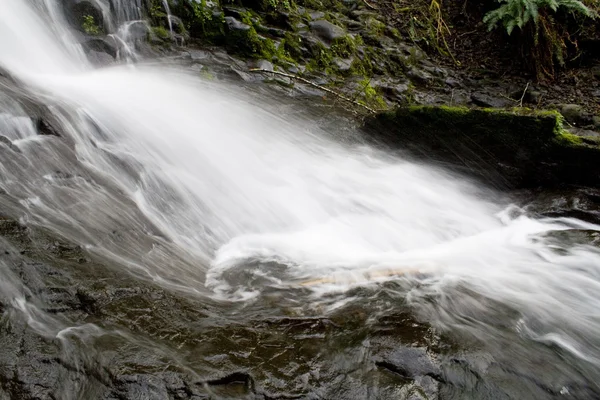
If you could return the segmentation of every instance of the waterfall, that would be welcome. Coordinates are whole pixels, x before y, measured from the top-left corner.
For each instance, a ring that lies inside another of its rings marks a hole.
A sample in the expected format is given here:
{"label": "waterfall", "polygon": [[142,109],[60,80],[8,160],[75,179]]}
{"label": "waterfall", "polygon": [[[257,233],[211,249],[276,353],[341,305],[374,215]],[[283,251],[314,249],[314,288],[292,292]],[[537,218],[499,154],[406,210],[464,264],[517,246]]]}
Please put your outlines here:
{"label": "waterfall", "polygon": [[[600,253],[595,246],[553,241],[552,234],[576,230],[598,232],[600,226],[572,218],[537,218],[501,199],[498,193],[437,168],[421,164],[357,143],[343,143],[308,119],[281,115],[277,101],[262,100],[226,84],[205,81],[182,67],[119,65],[97,70],[89,65],[60,15],[58,2],[44,0],[44,8],[25,0],[4,0],[0,21],[0,67],[10,75],[14,91],[0,91],[0,157],[0,209],[27,224],[41,226],[158,285],[224,301],[252,301],[267,287],[284,291],[307,282],[314,299],[376,282],[401,281],[399,296],[433,324],[448,330],[458,327],[476,336],[495,334],[495,303],[511,309],[517,316],[508,328],[537,341],[557,346],[581,361],[600,367]],[[35,101],[60,132],[61,137],[37,135],[35,121],[19,94]],[[116,26],[139,18],[140,3],[116,0],[107,7]]]}

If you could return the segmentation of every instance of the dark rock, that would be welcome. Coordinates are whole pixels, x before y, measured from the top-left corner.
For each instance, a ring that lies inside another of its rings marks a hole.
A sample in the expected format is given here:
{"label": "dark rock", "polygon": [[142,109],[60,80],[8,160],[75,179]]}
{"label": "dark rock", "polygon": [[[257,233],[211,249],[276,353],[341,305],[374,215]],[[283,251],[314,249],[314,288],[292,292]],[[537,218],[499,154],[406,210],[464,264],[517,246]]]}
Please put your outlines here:
{"label": "dark rock", "polygon": [[46,119],[42,118],[37,118],[36,121],[36,126],[38,134],[41,135],[60,137],[62,137],[61,136],[55,128]]}
{"label": "dark rock", "polygon": [[225,17],[225,21],[229,30],[234,31],[238,30],[241,31],[246,31],[252,28],[248,25],[240,21],[233,17],[229,16],[230,17]]}
{"label": "dark rock", "polygon": [[585,112],[581,105],[573,104],[566,104],[561,106],[560,111],[567,121],[572,122],[580,122],[584,118]]}
{"label": "dark rock", "polygon": [[109,54],[113,59],[117,59],[118,50],[118,46],[114,40],[107,38],[86,37],[86,40],[82,44],[83,49],[87,53],[91,51]]}
{"label": "dark rock", "polygon": [[5,145],[10,149],[16,152],[20,153],[22,151],[15,145],[14,145],[12,141],[8,138],[6,136],[0,135],[0,143]]}
{"label": "dark rock", "polygon": [[407,94],[410,90],[410,83],[408,82],[399,83],[395,82],[372,82],[372,86],[377,89],[381,91],[389,100],[400,103],[405,103],[409,100]]}
{"label": "dark rock", "polygon": [[286,30],[294,30],[294,24],[296,20],[292,15],[292,14],[288,12],[279,11],[277,12],[272,12],[267,14],[265,18],[266,23],[272,25],[282,28]]}
{"label": "dark rock", "polygon": [[411,67],[406,74],[411,80],[421,84],[429,84],[433,82],[434,81],[434,77],[429,73],[421,69],[415,68],[417,67]]}
{"label": "dark rock", "polygon": [[481,92],[476,92],[471,94],[471,101],[476,105],[480,107],[502,108],[506,108],[515,105],[507,99],[497,97]]}
{"label": "dark rock", "polygon": [[[419,156],[446,163],[447,167],[455,166],[456,170],[498,182],[505,186],[529,187],[533,185],[547,185],[571,183],[595,185],[600,182],[596,167],[600,156],[600,146],[594,137],[577,137],[563,130],[560,115],[550,112],[533,113],[527,110],[511,111],[472,109],[457,107],[434,107],[424,106],[399,108],[393,112],[383,113],[367,119],[365,126],[371,135],[376,135],[377,142],[392,146],[397,145]],[[481,157],[481,149],[486,149],[486,158]]]}
{"label": "dark rock", "polygon": [[438,381],[442,381],[441,374],[439,367],[434,364],[424,348],[403,347],[393,351],[377,360],[376,358],[375,362],[379,367],[387,369],[407,379],[414,379],[420,376],[428,376]]}
{"label": "dark rock", "polygon": [[99,7],[94,1],[82,0],[64,0],[63,3],[64,10],[67,20],[73,28],[81,32],[84,32],[83,25],[85,16],[91,16],[97,26],[102,27],[104,26],[104,22],[102,10]]}
{"label": "dark rock", "polygon": [[336,39],[343,37],[347,33],[344,29],[326,20],[318,20],[310,23],[310,28],[313,33],[318,37],[323,40],[329,43]]}
{"label": "dark rock", "polygon": [[458,88],[463,86],[463,84],[458,80],[454,78],[450,77],[449,77],[445,79],[444,83],[452,88]]}

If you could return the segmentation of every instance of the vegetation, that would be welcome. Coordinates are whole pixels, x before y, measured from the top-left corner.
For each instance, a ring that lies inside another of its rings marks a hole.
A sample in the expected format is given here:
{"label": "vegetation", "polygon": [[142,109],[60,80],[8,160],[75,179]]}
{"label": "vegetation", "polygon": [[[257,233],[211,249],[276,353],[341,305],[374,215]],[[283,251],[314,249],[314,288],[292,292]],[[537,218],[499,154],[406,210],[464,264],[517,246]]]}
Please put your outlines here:
{"label": "vegetation", "polygon": [[[596,18],[597,12],[579,0],[497,0],[501,4],[498,8],[487,13],[484,18],[489,30],[502,26],[510,36],[517,29],[520,36],[522,47],[522,55],[536,75],[540,79],[554,76],[555,71],[554,67],[556,63],[561,67],[565,65],[569,43],[576,47],[575,37],[571,31],[571,25],[576,25],[577,18]],[[597,0],[590,0],[590,4],[595,7],[599,7]]]}
{"label": "vegetation", "polygon": [[102,34],[102,30],[98,25],[92,15],[84,15],[82,18],[82,28],[83,30],[86,34],[96,36]]}

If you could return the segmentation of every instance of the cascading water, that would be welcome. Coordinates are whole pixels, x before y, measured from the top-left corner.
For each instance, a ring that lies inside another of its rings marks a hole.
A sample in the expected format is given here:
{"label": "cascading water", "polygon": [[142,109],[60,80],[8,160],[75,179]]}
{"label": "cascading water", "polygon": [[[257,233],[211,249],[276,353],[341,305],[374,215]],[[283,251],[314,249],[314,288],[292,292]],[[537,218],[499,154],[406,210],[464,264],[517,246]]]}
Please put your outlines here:
{"label": "cascading water", "polygon": [[[29,224],[44,227],[159,285],[226,302],[255,301],[267,290],[292,293],[302,286],[311,293],[304,300],[323,304],[327,311],[355,298],[344,293],[354,288],[392,281],[399,284],[392,297],[399,303],[406,301],[419,315],[443,330],[460,332],[502,349],[511,336],[560,348],[563,365],[555,365],[556,370],[595,387],[600,367],[600,250],[589,245],[560,243],[552,239],[553,234],[573,230],[600,231],[600,226],[572,218],[533,219],[526,211],[497,200],[499,195],[436,168],[425,166],[358,144],[343,144],[305,119],[277,117],[269,104],[254,106],[255,98],[227,85],[203,81],[181,67],[119,65],[96,70],[85,59],[62,20],[58,3],[48,0],[37,5],[23,0],[5,0],[0,15],[0,70],[7,73],[13,89],[0,92],[0,133],[11,142],[0,141],[0,211]],[[61,138],[37,135],[36,126],[21,98],[34,98],[60,129]],[[119,24],[139,18],[139,14],[114,2]],[[0,286],[3,296],[22,298],[13,276],[8,287]],[[527,350],[525,345],[508,350],[507,359]],[[577,372],[568,372],[575,362]]]}

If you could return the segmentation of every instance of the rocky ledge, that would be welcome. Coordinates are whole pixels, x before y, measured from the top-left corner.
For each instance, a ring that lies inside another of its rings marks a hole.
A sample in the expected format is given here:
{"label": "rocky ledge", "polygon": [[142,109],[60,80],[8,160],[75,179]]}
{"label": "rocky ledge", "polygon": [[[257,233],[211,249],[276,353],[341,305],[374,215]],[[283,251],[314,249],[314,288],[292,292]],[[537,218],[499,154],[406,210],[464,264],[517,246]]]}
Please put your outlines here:
{"label": "rocky ledge", "polygon": [[414,155],[443,163],[461,171],[476,175],[501,186],[524,187],[541,185],[578,184],[595,186],[600,184],[597,168],[600,157],[600,138],[589,131],[567,131],[562,124],[564,120],[560,113],[553,111],[537,111],[521,108],[510,110],[482,109],[471,109],[463,107],[452,107],[413,106],[400,108],[394,111],[381,113],[366,119],[364,127],[371,137],[387,145],[400,146]]}

